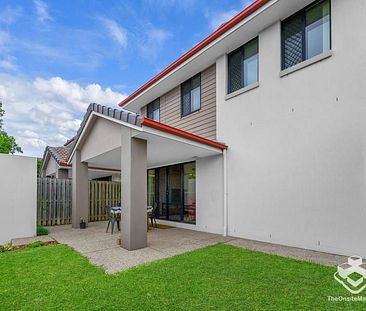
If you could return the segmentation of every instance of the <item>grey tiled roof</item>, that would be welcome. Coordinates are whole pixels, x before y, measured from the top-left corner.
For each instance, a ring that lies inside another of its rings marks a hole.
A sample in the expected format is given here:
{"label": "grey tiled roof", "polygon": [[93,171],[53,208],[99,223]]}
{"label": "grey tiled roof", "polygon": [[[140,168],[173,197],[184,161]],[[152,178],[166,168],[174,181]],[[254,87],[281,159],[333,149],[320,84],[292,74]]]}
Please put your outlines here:
{"label": "grey tiled roof", "polygon": [[114,118],[114,119],[129,123],[133,125],[141,127],[141,122],[143,118],[142,116],[121,108],[116,109],[98,104],[92,102],[88,107],[86,113],[74,139],[73,143],[70,149],[68,156],[70,156],[74,146],[77,143],[78,139],[82,132],[92,112],[100,113],[108,117]]}
{"label": "grey tiled roof", "polygon": [[94,103],[89,105],[86,113],[81,124],[76,136],[67,141],[63,146],[57,147],[47,146],[44,153],[43,160],[45,160],[46,155],[48,151],[58,164],[66,164],[71,153],[90,115],[93,111],[115,119],[129,123],[137,126],[141,126],[141,120],[144,118],[139,115],[124,109],[115,109],[97,104]]}
{"label": "grey tiled roof", "polygon": [[115,119],[129,123],[133,125],[141,126],[141,120],[144,118],[139,115],[124,109],[116,109],[98,104],[94,103],[93,103],[88,106],[86,114],[85,114],[82,122],[75,138],[75,142],[76,141],[83,130],[86,123],[89,117],[92,112],[96,112]]}

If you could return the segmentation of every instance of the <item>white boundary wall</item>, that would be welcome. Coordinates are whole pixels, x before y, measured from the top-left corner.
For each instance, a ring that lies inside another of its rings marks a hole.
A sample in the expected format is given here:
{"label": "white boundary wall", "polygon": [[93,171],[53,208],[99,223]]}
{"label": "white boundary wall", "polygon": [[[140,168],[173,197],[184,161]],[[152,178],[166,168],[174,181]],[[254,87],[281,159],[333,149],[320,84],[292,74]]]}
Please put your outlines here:
{"label": "white boundary wall", "polygon": [[10,242],[10,239],[36,236],[36,209],[37,187],[37,167],[36,158],[20,156],[0,154],[0,245]]}

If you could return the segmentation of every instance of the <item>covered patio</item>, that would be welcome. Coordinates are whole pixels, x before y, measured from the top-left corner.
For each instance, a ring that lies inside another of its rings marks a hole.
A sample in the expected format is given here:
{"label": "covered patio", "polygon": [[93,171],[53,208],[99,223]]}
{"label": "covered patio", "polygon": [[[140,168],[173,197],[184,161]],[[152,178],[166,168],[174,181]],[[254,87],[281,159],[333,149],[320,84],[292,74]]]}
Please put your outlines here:
{"label": "covered patio", "polygon": [[[72,163],[73,189],[72,214],[72,228],[79,228],[80,220],[86,221],[88,217],[88,167],[101,167],[105,169],[117,170],[121,171],[121,204],[122,208],[121,227],[121,246],[127,250],[135,250],[147,247],[147,227],[146,223],[147,213],[147,173],[148,169],[191,162],[212,157],[219,160],[221,165],[217,169],[223,177],[226,172],[221,172],[221,168],[225,169],[226,153],[227,146],[223,144],[171,127],[124,110],[114,109],[92,103],[88,109],[76,137],[76,142],[71,152],[68,163]],[[181,188],[170,195],[183,198],[184,194]],[[225,219],[225,198],[220,203],[223,208],[220,212]],[[189,211],[192,216],[195,205],[195,201]],[[226,186],[223,178],[219,183],[223,182],[222,189]],[[179,212],[183,215],[183,206]],[[225,236],[225,227],[223,231]]]}

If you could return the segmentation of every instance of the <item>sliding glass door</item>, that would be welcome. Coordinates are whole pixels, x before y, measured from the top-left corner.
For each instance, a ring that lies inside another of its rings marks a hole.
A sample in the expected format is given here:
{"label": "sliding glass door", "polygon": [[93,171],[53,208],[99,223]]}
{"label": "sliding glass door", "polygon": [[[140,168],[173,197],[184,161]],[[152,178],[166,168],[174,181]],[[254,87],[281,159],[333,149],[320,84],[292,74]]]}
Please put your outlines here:
{"label": "sliding glass door", "polygon": [[174,221],[182,221],[183,215],[182,204],[181,169],[181,165],[175,165],[167,168],[168,170],[168,200],[168,219]]}
{"label": "sliding glass door", "polygon": [[183,188],[184,196],[183,200],[184,204],[184,222],[192,223],[196,223],[196,179],[195,162],[189,163],[183,165],[184,178],[183,179]]}
{"label": "sliding glass door", "polygon": [[148,205],[155,206],[157,209],[157,216],[159,219],[163,219],[182,222],[195,223],[196,219],[196,185],[195,162],[179,164],[176,165],[148,170]]}

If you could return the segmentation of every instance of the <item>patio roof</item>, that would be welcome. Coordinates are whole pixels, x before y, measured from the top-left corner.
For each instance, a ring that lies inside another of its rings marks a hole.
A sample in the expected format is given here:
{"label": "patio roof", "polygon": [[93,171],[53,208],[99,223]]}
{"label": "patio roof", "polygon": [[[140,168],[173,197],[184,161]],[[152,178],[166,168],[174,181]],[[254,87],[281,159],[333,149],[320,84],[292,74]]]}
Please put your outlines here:
{"label": "patio roof", "polygon": [[135,136],[147,140],[152,138],[152,136],[159,136],[163,139],[167,139],[179,141],[180,143],[189,141],[192,144],[204,145],[208,148],[218,150],[216,151],[220,152],[228,147],[225,144],[199,136],[176,128],[150,119],[124,109],[116,109],[94,103],[88,106],[88,108],[77,134],[74,139],[74,144],[67,161],[70,164],[71,159],[76,148],[80,142],[80,139],[88,125],[92,116],[101,117],[131,128],[137,131]]}

